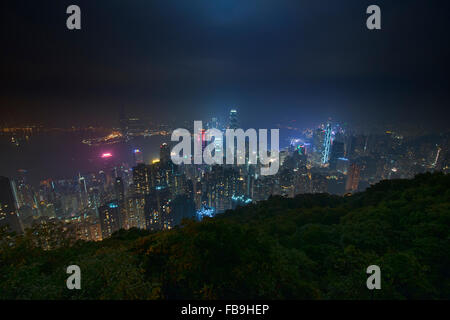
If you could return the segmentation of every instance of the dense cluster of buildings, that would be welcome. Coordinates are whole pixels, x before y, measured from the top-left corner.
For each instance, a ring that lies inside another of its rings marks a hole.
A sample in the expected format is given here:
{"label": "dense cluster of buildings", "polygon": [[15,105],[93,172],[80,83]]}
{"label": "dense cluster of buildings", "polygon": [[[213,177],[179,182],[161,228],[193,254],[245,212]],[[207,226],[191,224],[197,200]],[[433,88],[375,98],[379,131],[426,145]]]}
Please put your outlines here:
{"label": "dense cluster of buildings", "polygon": [[[428,136],[404,137],[397,133],[388,131],[381,134],[366,135],[353,133],[335,123],[328,122],[312,130],[305,130],[299,137],[292,139],[289,146],[280,151],[280,168],[276,175],[260,176],[259,164],[229,165],[175,165],[171,160],[171,146],[165,143],[160,146],[160,160],[150,164],[143,161],[142,150],[134,149],[135,162],[133,166],[114,163],[113,157],[104,157],[104,169],[94,173],[79,175],[72,179],[42,181],[37,189],[27,183],[27,171],[21,170],[13,180],[0,176],[0,226],[7,225],[14,231],[19,232],[34,225],[56,219],[65,223],[72,229],[76,239],[98,241],[106,238],[119,229],[137,228],[156,231],[171,229],[185,219],[200,219],[205,216],[211,216],[239,206],[266,199],[272,195],[292,197],[300,193],[327,193],[347,195],[360,191],[383,179],[407,178],[426,171],[449,171],[450,160],[448,134]],[[227,124],[222,126],[216,117],[208,121],[207,128],[238,128],[237,110],[231,110]],[[124,129],[130,132],[130,123],[122,122]]]}

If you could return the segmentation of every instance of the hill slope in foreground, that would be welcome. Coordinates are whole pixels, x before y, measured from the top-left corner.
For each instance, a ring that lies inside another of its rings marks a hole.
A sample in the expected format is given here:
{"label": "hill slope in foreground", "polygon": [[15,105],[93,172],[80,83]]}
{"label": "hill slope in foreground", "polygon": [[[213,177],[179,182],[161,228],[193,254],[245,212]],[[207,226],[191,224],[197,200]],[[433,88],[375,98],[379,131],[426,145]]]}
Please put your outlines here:
{"label": "hill slope in foreground", "polygon": [[[35,246],[29,235],[17,238],[13,247],[7,246],[3,240],[0,254],[0,299],[260,299],[450,299],[450,176],[438,173],[420,175],[412,180],[394,180],[381,182],[364,192],[345,198],[323,194],[317,195],[300,195],[292,199],[277,197],[198,222],[185,221],[182,227],[167,232],[149,233],[137,230],[120,231],[111,238],[98,243],[82,242],[45,251]],[[81,267],[81,290],[67,290],[66,285],[66,267],[73,264]],[[381,269],[381,290],[368,290],[366,286],[368,265],[378,265]]]}

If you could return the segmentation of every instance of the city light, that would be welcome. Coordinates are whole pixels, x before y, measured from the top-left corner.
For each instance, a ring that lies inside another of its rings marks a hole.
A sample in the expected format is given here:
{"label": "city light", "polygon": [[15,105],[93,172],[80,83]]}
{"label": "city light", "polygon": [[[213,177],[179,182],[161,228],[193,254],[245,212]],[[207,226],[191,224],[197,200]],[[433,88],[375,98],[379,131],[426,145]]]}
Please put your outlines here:
{"label": "city light", "polygon": [[214,217],[215,213],[215,208],[211,208],[206,206],[201,206],[203,207],[199,210],[197,210],[197,216],[198,216],[200,220],[205,217]]}
{"label": "city light", "polygon": [[101,158],[108,158],[112,157],[112,154],[110,153],[103,153],[101,156]]}
{"label": "city light", "polygon": [[249,198],[241,195],[239,196],[233,195],[232,198],[233,201],[241,202],[245,204],[248,204],[252,202],[252,199]]}

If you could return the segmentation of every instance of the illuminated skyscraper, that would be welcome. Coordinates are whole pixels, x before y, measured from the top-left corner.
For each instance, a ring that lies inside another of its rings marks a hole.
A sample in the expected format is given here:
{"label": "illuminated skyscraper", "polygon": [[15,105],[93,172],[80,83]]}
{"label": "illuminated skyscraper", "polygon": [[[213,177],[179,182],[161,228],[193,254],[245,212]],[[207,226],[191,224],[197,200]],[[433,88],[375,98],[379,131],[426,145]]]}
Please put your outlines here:
{"label": "illuminated skyscraper", "polygon": [[86,180],[83,176],[82,177],[80,173],[79,175],[79,184],[80,192],[83,194],[87,194],[87,189]]}
{"label": "illuminated skyscraper", "polygon": [[167,229],[171,229],[173,225],[173,218],[170,214],[170,210],[169,203],[171,199],[171,196],[169,188],[162,186],[157,186],[152,188],[150,192],[145,199],[145,219],[146,229],[154,231],[157,230]]}
{"label": "illuminated skyscraper", "polygon": [[328,123],[325,130],[325,134],[324,138],[322,156],[322,164],[324,164],[328,163],[330,155],[331,143],[332,136],[331,138],[332,133],[332,129],[330,123]]}
{"label": "illuminated skyscraper", "polygon": [[98,208],[100,222],[101,226],[102,236],[103,239],[110,237],[113,233],[121,228],[121,210],[119,205],[119,201],[114,200],[110,202],[105,205]]}
{"label": "illuminated skyscraper", "polygon": [[125,206],[125,210],[126,214],[122,225],[124,229],[137,228],[141,229],[145,229],[145,218],[144,213],[145,205],[145,201],[144,197],[130,197],[126,199]]}
{"label": "illuminated skyscraper", "polygon": [[5,177],[0,177],[0,227],[7,226],[10,230],[19,233],[23,232],[17,214],[17,210],[12,187],[9,179]]}
{"label": "illuminated skyscraper", "polygon": [[78,182],[79,180],[80,197],[81,203],[83,207],[87,207],[88,203],[88,196],[87,183],[85,177],[81,176],[81,174],[79,174]]}
{"label": "illuminated skyscraper", "polygon": [[136,195],[145,195],[149,193],[150,192],[151,180],[151,169],[150,165],[140,164],[133,168],[133,182],[135,190]]}
{"label": "illuminated skyscraper", "polygon": [[240,126],[238,126],[237,111],[236,109],[232,109],[231,111],[230,109],[229,119],[229,123],[228,128],[231,129],[236,129]]}

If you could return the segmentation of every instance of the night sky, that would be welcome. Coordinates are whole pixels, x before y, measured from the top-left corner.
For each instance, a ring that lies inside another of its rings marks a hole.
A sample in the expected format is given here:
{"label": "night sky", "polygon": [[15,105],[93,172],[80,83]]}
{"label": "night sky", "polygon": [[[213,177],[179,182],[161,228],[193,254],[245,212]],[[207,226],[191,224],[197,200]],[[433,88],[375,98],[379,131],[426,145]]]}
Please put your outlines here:
{"label": "night sky", "polygon": [[[420,1],[306,0],[162,0],[32,1],[2,0],[1,54],[2,60],[0,107],[1,111],[0,125],[41,122],[50,125],[117,125],[120,106],[125,106],[127,113],[159,121],[185,118],[189,120],[209,118],[216,115],[223,117],[231,107],[238,107],[243,124],[264,126],[291,119],[306,124],[332,117],[355,122],[420,122],[430,126],[447,128],[449,97],[448,83],[449,37],[449,1],[424,0]],[[369,31],[366,27],[366,7],[372,4],[380,5],[382,12],[382,31]],[[66,7],[71,4],[80,5],[82,13],[82,31],[71,31],[66,28]]]}

